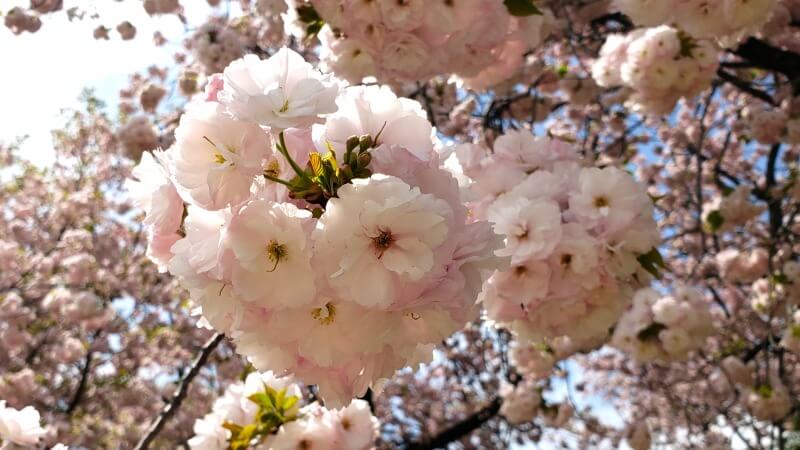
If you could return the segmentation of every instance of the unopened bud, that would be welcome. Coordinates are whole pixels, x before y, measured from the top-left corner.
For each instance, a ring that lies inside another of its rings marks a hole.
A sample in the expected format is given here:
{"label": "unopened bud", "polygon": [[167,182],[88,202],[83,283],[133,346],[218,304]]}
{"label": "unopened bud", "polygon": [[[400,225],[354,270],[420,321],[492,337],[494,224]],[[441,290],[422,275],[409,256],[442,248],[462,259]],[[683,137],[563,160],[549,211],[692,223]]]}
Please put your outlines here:
{"label": "unopened bud", "polygon": [[353,173],[351,168],[349,164],[344,164],[340,169],[340,177],[345,182],[353,178]]}
{"label": "unopened bud", "polygon": [[369,149],[373,146],[373,140],[371,136],[367,135],[364,135],[360,137],[359,142],[359,147],[361,152],[367,151]]}
{"label": "unopened bud", "polygon": [[363,168],[367,167],[370,164],[371,160],[371,156],[370,154],[365,152],[358,155],[358,167]]}
{"label": "unopened bud", "polygon": [[358,147],[359,145],[359,137],[355,136],[352,136],[347,139],[346,144],[346,150],[348,151],[352,151]]}

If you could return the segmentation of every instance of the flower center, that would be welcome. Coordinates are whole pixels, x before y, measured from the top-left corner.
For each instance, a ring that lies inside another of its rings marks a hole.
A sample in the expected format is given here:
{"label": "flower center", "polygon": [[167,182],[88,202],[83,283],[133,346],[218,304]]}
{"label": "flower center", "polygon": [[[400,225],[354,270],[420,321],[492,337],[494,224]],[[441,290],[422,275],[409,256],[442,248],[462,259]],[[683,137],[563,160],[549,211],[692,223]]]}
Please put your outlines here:
{"label": "flower center", "polygon": [[517,266],[512,270],[514,270],[514,274],[518,277],[522,277],[526,275],[528,271],[528,269],[524,266]]}
{"label": "flower center", "polygon": [[567,269],[570,267],[572,260],[572,255],[568,254],[563,254],[560,260],[560,264],[563,269]]}
{"label": "flower center", "polygon": [[345,431],[348,431],[351,427],[351,422],[346,418],[342,418],[341,423],[342,426]]}
{"label": "flower center", "polygon": [[273,160],[268,163],[266,169],[263,171],[267,174],[273,177],[278,177],[280,174],[280,166],[278,161],[277,160]]}
{"label": "flower center", "polygon": [[604,196],[599,196],[594,198],[594,206],[598,208],[600,208],[607,207],[610,203],[608,198]]}
{"label": "flower center", "polygon": [[382,257],[384,252],[393,244],[394,240],[393,236],[390,230],[386,230],[378,229],[378,235],[372,238],[374,248],[378,256],[378,259]]}
{"label": "flower center", "polygon": [[274,267],[267,272],[272,272],[276,270],[278,264],[282,261],[288,259],[288,251],[285,245],[281,244],[274,240],[270,240],[267,246],[267,254],[269,261],[274,263]]}
{"label": "flower center", "polygon": [[312,318],[317,320],[323,325],[328,325],[334,322],[335,317],[336,309],[334,305],[329,302],[322,307],[313,309],[311,313]]}
{"label": "flower center", "polygon": [[[223,150],[214,143],[211,139],[206,136],[203,136],[203,139],[207,141],[216,151],[214,155],[214,160],[216,164],[220,165],[224,165],[228,163],[228,159],[224,156],[224,152],[231,154],[236,154],[236,149],[232,147],[225,145]],[[232,166],[235,164],[231,161],[230,166]]]}

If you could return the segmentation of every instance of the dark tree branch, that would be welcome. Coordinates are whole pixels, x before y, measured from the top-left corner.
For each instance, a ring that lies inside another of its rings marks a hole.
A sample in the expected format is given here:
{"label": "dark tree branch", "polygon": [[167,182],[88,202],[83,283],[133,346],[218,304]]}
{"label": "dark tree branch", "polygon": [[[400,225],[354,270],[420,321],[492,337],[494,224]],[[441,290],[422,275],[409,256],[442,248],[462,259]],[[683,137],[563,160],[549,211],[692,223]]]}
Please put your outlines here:
{"label": "dark tree branch", "polygon": [[720,67],[717,72],[717,76],[721,79],[729,83],[744,92],[762,100],[773,106],[777,106],[777,104],[773,98],[769,94],[754,87],[748,82],[737,77],[727,72]]}
{"label": "dark tree branch", "polygon": [[166,405],[159,416],[153,421],[145,434],[135,447],[136,450],[146,450],[164,427],[167,421],[177,412],[188,392],[189,386],[206,362],[211,354],[224,338],[224,334],[218,332],[208,340],[192,364],[191,368],[180,381],[178,389],[174,394],[169,404]]}
{"label": "dark tree branch", "polygon": [[94,356],[91,346],[100,334],[100,330],[97,330],[93,335],[92,342],[89,343],[89,348],[85,357],[80,380],[75,392],[65,412],[68,415],[72,414],[80,403],[85,392]]}
{"label": "dark tree branch", "polygon": [[474,430],[479,428],[485,423],[497,415],[502,404],[502,400],[498,397],[493,399],[490,404],[459,422],[446,429],[437,435],[423,442],[413,443],[408,446],[406,450],[429,450],[446,447],[448,443],[453,442],[467,435]]}
{"label": "dark tree branch", "polygon": [[770,343],[769,338],[765,338],[759,342],[753,347],[747,351],[741,359],[743,362],[747,363],[754,359],[761,351],[769,348]]}
{"label": "dark tree branch", "polygon": [[757,67],[782,73],[789,79],[795,93],[800,92],[800,54],[775,47],[762,40],[751,37],[734,50],[735,54],[754,63]]}
{"label": "dark tree branch", "polygon": [[361,396],[361,400],[363,400],[367,402],[369,406],[371,412],[374,416],[375,411],[374,396],[374,394],[371,388],[368,388],[366,392],[362,398]]}
{"label": "dark tree branch", "polygon": [[610,22],[616,26],[611,27],[621,32],[626,32],[631,30],[635,27],[632,21],[628,17],[623,14],[618,12],[614,12],[596,18],[591,21],[592,28],[602,25],[608,26]]}

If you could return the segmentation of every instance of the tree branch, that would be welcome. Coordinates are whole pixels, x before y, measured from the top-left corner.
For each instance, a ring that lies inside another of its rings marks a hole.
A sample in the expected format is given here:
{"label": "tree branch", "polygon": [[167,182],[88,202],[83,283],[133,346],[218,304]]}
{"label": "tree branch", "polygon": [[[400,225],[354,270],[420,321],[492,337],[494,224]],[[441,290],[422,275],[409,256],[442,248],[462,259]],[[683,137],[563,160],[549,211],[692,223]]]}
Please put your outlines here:
{"label": "tree branch", "polygon": [[188,392],[189,386],[193,380],[207,361],[209,357],[223,339],[225,334],[217,333],[208,340],[192,364],[191,368],[181,380],[178,389],[174,394],[169,404],[167,404],[160,414],[151,424],[146,433],[138,443],[134,450],[146,450],[164,427],[167,421],[177,412]]}
{"label": "tree branch", "polygon": [[762,100],[773,106],[778,106],[775,101],[768,93],[755,88],[749,83],[727,72],[720,67],[717,72],[717,76],[721,79],[729,83],[744,92]]}
{"label": "tree branch", "polygon": [[429,450],[446,447],[448,443],[455,441],[465,436],[474,430],[479,428],[485,423],[498,414],[503,401],[498,397],[492,400],[490,404],[448,428],[432,438],[418,443],[413,443],[408,446],[406,450]]}
{"label": "tree branch", "polygon": [[782,73],[789,79],[795,93],[800,92],[800,54],[775,47],[762,40],[751,37],[734,50],[735,54],[754,63],[758,67]]}
{"label": "tree branch", "polygon": [[65,412],[68,415],[72,414],[79,404],[85,392],[94,355],[91,347],[100,334],[100,330],[97,330],[93,335],[92,342],[89,343],[89,348],[85,357],[80,380],[75,392]]}

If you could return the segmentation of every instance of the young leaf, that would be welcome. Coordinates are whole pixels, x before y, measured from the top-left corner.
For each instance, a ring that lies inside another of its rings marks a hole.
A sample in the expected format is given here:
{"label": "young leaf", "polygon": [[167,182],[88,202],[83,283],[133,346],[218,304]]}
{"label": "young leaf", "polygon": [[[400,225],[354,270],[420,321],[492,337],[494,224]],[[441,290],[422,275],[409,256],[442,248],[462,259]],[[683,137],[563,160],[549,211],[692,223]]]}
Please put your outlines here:
{"label": "young leaf", "polygon": [[299,400],[299,398],[295,396],[291,396],[287,398],[283,401],[282,408],[283,412],[290,410]]}
{"label": "young leaf", "polygon": [[257,405],[268,410],[274,409],[274,404],[271,398],[266,394],[262,392],[258,392],[251,395],[247,398]]}
{"label": "young leaf", "polygon": [[535,5],[532,0],[504,0],[504,4],[511,15],[519,17],[523,17],[533,15],[542,15],[542,13]]}
{"label": "young leaf", "polygon": [[657,248],[654,247],[650,252],[638,256],[637,260],[644,269],[659,280],[661,276],[659,268],[666,269],[667,267]]}
{"label": "young leaf", "polygon": [[323,174],[322,157],[318,152],[311,152],[309,155],[309,162],[311,166],[313,174],[318,177]]}
{"label": "young leaf", "polygon": [[721,214],[719,210],[714,210],[709,213],[706,218],[706,222],[710,231],[715,232],[719,230],[724,223],[724,218]]}

